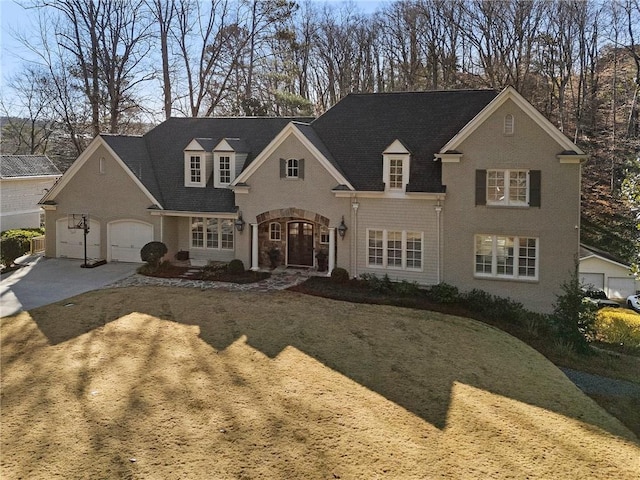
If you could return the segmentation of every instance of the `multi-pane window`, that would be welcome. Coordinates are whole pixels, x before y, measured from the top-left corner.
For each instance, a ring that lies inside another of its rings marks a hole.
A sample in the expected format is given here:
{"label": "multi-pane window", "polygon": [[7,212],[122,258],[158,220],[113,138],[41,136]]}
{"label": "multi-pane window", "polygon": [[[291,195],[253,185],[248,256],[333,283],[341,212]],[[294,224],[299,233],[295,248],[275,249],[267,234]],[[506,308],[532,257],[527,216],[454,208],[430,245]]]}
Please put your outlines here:
{"label": "multi-pane window", "polygon": [[384,247],[383,236],[384,232],[381,230],[370,230],[368,233],[368,261],[369,265],[374,266],[383,266],[383,255]]}
{"label": "multi-pane window", "polygon": [[321,225],[320,230],[320,243],[323,244],[328,244],[329,242],[329,231],[327,227]]}
{"label": "multi-pane window", "polygon": [[193,217],[191,225],[191,243],[192,247],[200,248],[204,246],[204,217]]}
{"label": "multi-pane window", "polygon": [[190,156],[190,181],[193,183],[200,183],[202,174],[201,169],[201,156]]}
{"label": "multi-pane window", "polygon": [[219,244],[218,219],[216,218],[206,218],[207,228],[207,234],[206,243],[207,248],[218,248]]}
{"label": "multi-pane window", "polygon": [[269,236],[271,241],[281,241],[281,224],[276,222],[272,222],[269,226]]}
{"label": "multi-pane window", "polygon": [[402,268],[402,232],[387,232],[387,266],[389,267]]}
{"label": "multi-pane window", "polygon": [[227,184],[231,183],[231,164],[229,156],[219,156],[219,182],[222,184]]}
{"label": "multi-pane window", "polygon": [[422,269],[423,262],[422,258],[423,252],[423,234],[418,232],[377,230],[368,230],[368,265],[371,267],[379,267],[397,269],[413,269],[418,270]]}
{"label": "multi-pane window", "polygon": [[290,159],[288,160],[287,161],[287,165],[286,176],[289,178],[298,178],[299,174],[299,163],[298,159]]}
{"label": "multi-pane window", "polygon": [[529,177],[529,172],[525,170],[487,170],[487,187],[486,191],[487,197],[487,204],[504,205],[528,205]]}
{"label": "multi-pane window", "polygon": [[526,279],[538,279],[538,239],[530,237],[484,235],[475,235],[475,272],[476,276],[498,277]]}
{"label": "multi-pane window", "polygon": [[389,189],[403,189],[403,159],[390,159],[389,168]]}
{"label": "multi-pane window", "polygon": [[234,245],[234,234],[233,230],[234,224],[233,220],[229,219],[225,219],[220,221],[220,227],[221,249],[233,249]]}
{"label": "multi-pane window", "polygon": [[209,217],[191,217],[191,248],[221,249],[234,249],[233,219],[221,219]]}
{"label": "multi-pane window", "polygon": [[415,232],[407,232],[406,247],[406,267],[410,269],[422,269],[422,234]]}

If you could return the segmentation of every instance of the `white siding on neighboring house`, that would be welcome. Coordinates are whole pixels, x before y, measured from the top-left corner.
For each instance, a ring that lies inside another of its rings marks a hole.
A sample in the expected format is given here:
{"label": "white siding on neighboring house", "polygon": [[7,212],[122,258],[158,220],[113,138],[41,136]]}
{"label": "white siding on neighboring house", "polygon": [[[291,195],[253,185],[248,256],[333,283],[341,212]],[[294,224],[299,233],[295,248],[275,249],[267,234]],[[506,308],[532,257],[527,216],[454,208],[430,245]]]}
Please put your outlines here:
{"label": "white siding on neighboring house", "polygon": [[40,226],[40,214],[42,211],[38,203],[45,194],[55,183],[56,177],[23,177],[25,178],[2,179],[0,187],[0,228],[2,231],[15,228],[35,228]]}

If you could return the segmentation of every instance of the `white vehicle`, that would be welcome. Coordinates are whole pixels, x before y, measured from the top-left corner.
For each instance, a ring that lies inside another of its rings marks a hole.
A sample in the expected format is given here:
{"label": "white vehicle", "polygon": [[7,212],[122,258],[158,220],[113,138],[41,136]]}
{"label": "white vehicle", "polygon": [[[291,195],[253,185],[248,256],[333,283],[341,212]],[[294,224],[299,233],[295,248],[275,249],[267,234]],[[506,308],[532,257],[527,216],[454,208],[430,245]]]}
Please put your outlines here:
{"label": "white vehicle", "polygon": [[635,310],[635,311],[640,313],[640,295],[636,294],[637,295],[632,295],[627,298],[627,306],[631,309]]}

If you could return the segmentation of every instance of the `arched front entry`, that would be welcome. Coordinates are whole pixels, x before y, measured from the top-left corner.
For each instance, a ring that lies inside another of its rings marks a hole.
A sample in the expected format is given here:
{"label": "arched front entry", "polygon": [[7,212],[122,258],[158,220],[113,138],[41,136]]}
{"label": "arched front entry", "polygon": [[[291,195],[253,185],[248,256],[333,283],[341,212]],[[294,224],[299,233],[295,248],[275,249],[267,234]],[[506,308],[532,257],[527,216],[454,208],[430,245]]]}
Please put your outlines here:
{"label": "arched front entry", "polygon": [[296,266],[314,266],[314,224],[303,221],[292,221],[287,223],[287,265]]}
{"label": "arched front entry", "polygon": [[317,213],[295,208],[288,208],[264,212],[256,217],[257,222],[252,243],[252,269],[283,266],[314,267],[322,271],[326,270],[329,264],[329,259],[334,260],[336,244],[332,237],[335,233],[335,228],[329,228],[330,219]]}

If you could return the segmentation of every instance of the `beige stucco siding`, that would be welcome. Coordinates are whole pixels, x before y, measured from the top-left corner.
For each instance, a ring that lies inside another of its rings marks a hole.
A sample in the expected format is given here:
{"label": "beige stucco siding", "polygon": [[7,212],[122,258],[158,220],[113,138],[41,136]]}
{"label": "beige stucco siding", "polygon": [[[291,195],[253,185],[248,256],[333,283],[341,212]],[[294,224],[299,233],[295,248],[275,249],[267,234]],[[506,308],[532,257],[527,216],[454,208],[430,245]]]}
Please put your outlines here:
{"label": "beige stucco siding", "polygon": [[[463,154],[460,163],[443,163],[443,182],[448,190],[443,212],[444,240],[444,281],[455,285],[464,290],[478,288],[497,295],[509,296],[531,308],[543,311],[550,310],[561,285],[574,269],[579,243],[579,230],[580,166],[576,164],[561,164],[556,157],[563,149],[542,128],[509,100],[497,112],[475,130],[457,149]],[[479,279],[474,276],[474,238],[476,234],[535,237],[539,239],[539,277],[537,281],[511,281],[492,279]],[[476,169],[517,169],[541,171],[541,207],[504,207],[475,205],[475,173]],[[511,136],[503,135],[504,116],[509,113],[515,116],[515,133]]]}
{"label": "beige stucco siding", "polygon": [[[46,210],[46,256],[56,256],[56,221],[61,218],[66,218],[69,213],[89,213],[91,220],[100,221],[100,256],[106,259],[108,246],[108,223],[117,220],[137,220],[153,225],[154,231],[154,239],[160,239],[160,217],[151,215],[149,208],[152,202],[144,193],[119,163],[113,158],[105,147],[101,145],[90,156],[61,190],[52,199],[56,204],[55,210]],[[100,158],[104,158],[103,165],[103,173],[100,172]]]}
{"label": "beige stucco siding", "polygon": [[[404,280],[425,285],[432,285],[438,283],[438,227],[435,201],[419,199],[380,198],[358,198],[359,208],[352,215],[352,224],[357,223],[357,235],[354,235],[355,250],[357,254],[355,273],[359,275],[364,273],[371,274],[381,277],[387,274],[391,280],[398,281]],[[400,232],[417,232],[422,233],[422,269],[381,267],[369,265],[367,235],[369,230],[382,230]]]}
{"label": "beige stucco siding", "polygon": [[[336,198],[331,190],[339,184],[336,180],[319,161],[295,136],[291,135],[267,158],[247,180],[249,187],[249,193],[236,193],[236,203],[247,224],[244,233],[235,236],[238,238],[236,254],[247,266],[250,261],[251,235],[250,224],[257,223],[257,215],[275,210],[295,208],[322,215],[330,220],[329,227],[338,227],[343,214],[346,222],[350,215],[350,202],[348,198]],[[294,179],[280,178],[280,158],[289,159],[289,158],[304,159],[304,179]],[[336,265],[348,269],[350,264],[349,245],[349,230],[344,240],[337,239],[337,250]]]}

